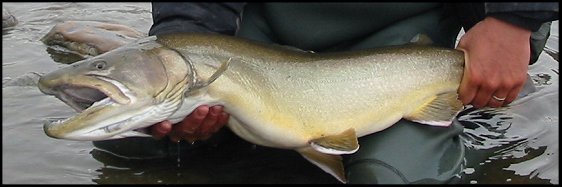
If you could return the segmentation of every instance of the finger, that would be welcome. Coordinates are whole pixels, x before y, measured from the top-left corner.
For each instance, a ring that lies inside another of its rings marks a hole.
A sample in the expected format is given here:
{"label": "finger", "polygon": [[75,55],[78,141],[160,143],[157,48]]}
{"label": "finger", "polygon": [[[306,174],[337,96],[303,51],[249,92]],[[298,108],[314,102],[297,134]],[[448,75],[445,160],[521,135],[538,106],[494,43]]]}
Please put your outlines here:
{"label": "finger", "polygon": [[199,131],[199,135],[201,135],[201,137],[205,136],[210,133],[210,130],[217,124],[219,116],[222,112],[223,108],[222,106],[215,106],[211,107],[209,112],[207,116],[204,120],[201,126]]}
{"label": "finger", "polygon": [[182,129],[181,130],[180,132],[184,133],[191,134],[197,131],[208,114],[209,112],[209,107],[205,105],[204,105],[195,109],[195,111],[184,119],[180,124],[178,128]]}
{"label": "finger", "polygon": [[206,140],[212,136],[213,134],[217,132],[228,123],[229,115],[229,114],[225,112],[221,112],[221,113],[218,117],[217,123],[212,127],[211,127],[210,131],[206,134],[204,134],[201,138],[202,140]]}
{"label": "finger", "polygon": [[518,98],[521,91],[525,88],[525,84],[530,80],[529,77],[525,76],[524,77],[526,78],[522,78],[520,81],[516,81],[513,88],[512,88],[510,93],[508,94],[505,103],[504,101],[504,105],[510,104],[512,102]]}
{"label": "finger", "polygon": [[479,87],[477,92],[476,95],[471,103],[475,108],[481,108],[487,105],[489,102],[491,98],[493,91],[489,90],[491,89],[487,89],[484,87]]}
{"label": "finger", "polygon": [[504,103],[509,92],[510,91],[506,91],[506,89],[498,89],[500,90],[496,90],[496,91],[492,96],[487,105],[487,106],[496,108],[499,107],[503,106]]}
{"label": "finger", "polygon": [[523,88],[524,87],[521,86],[517,87],[513,89],[507,94],[506,99],[503,104],[504,106],[509,104],[515,100],[516,99],[517,99],[519,93]]}
{"label": "finger", "polygon": [[203,105],[199,107],[191,114],[191,115],[182,122],[183,126],[180,131],[178,130],[180,134],[180,138],[186,140],[190,143],[193,144],[197,139],[198,135],[197,130],[198,132],[203,122],[208,114],[210,110],[210,109],[207,105]]}
{"label": "finger", "polygon": [[218,125],[214,127],[214,130],[213,128],[212,133],[214,133],[218,131],[224,126],[228,123],[229,118],[229,114],[225,112],[222,112],[220,115],[217,123]]}
{"label": "finger", "polygon": [[171,140],[177,142],[185,137],[190,134],[192,134],[197,131],[197,130],[203,121],[209,110],[209,106],[203,105],[197,108],[181,122],[173,126],[172,132],[170,135]]}
{"label": "finger", "polygon": [[169,120],[165,120],[161,122],[151,126],[150,128],[150,132],[155,139],[160,139],[166,136],[172,129],[172,124]]}

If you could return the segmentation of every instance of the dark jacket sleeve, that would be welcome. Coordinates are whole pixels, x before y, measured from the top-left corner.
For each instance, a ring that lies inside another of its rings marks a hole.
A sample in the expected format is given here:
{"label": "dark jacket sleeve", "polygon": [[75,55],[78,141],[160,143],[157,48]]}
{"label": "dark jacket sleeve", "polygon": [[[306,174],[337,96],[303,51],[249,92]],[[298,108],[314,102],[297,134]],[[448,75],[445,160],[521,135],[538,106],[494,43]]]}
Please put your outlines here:
{"label": "dark jacket sleeve", "polygon": [[539,56],[543,49],[550,34],[550,21],[558,20],[559,4],[556,2],[552,3],[548,2],[530,3],[516,3],[445,3],[445,10],[449,12],[451,16],[456,16],[460,22],[465,31],[469,30],[471,28],[486,17],[491,16],[527,29],[533,32],[530,39],[531,49],[531,64],[537,61]]}
{"label": "dark jacket sleeve", "polygon": [[153,35],[170,33],[193,32],[210,32],[230,35],[234,35],[237,25],[237,21],[245,3],[204,3],[200,2],[180,3],[162,3],[152,2],[152,10],[153,24],[149,31],[149,35]]}
{"label": "dark jacket sleeve", "polygon": [[543,23],[551,21],[558,20],[559,15],[559,4],[556,2],[546,2],[534,3],[524,2],[526,3],[518,2],[511,2],[509,3],[503,2],[499,3],[484,3],[485,11],[486,16],[490,16],[495,17],[502,20],[522,27],[530,30],[534,32],[538,30]]}

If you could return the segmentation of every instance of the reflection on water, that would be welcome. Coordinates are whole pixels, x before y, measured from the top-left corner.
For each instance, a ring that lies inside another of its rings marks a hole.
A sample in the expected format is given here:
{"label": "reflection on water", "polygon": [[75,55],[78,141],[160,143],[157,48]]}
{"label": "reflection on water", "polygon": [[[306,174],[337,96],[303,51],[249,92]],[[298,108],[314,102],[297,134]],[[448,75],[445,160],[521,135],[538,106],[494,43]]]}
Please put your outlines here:
{"label": "reflection on water", "polygon": [[[120,158],[106,152],[95,149],[90,152],[95,159],[104,163],[105,167],[99,169],[99,175],[92,180],[99,184],[143,183],[152,184],[179,184],[186,183],[191,184],[200,183],[209,184],[207,183],[221,184],[232,183],[255,184],[296,183],[308,184],[319,183],[339,183],[335,179],[307,161],[294,151],[268,148],[256,146],[241,140],[233,135],[231,141],[225,141],[218,145],[201,146],[194,149],[182,150],[180,156],[175,153],[165,157],[146,160]],[[169,146],[170,151],[179,149],[175,146]]]}
{"label": "reflection on water", "polygon": [[[559,144],[559,115],[558,64],[547,64],[542,61],[530,68],[531,80],[536,87],[536,91],[520,98],[507,107],[499,109],[467,109],[460,114],[459,120],[465,127],[464,139],[466,146],[470,148],[474,155],[482,154],[487,157],[484,163],[473,163],[467,167],[481,167],[475,175],[480,175],[477,181],[484,183],[500,183],[504,181],[508,183],[546,183],[559,184],[558,172],[559,154],[558,148]],[[489,168],[498,168],[492,177],[481,177],[488,174]],[[545,60],[549,56],[542,56],[540,60]],[[467,175],[467,179],[473,178]]]}
{"label": "reflection on water", "polygon": [[[155,151],[152,159],[135,159],[119,157],[95,148],[92,143],[52,139],[44,134],[42,125],[46,119],[73,115],[74,111],[54,97],[43,95],[36,87],[37,75],[33,73],[46,73],[78,60],[80,56],[47,47],[39,41],[56,23],[69,20],[81,20],[98,21],[128,25],[146,33],[151,23],[149,3],[3,3],[18,19],[18,25],[3,31],[2,66],[2,142],[3,146],[2,179],[4,184],[23,183],[105,184],[144,183],[150,184],[203,183],[339,183],[331,177],[293,151],[265,148],[242,141],[226,141],[222,143],[202,146],[196,149],[180,150],[182,146],[166,147],[171,153],[162,154]],[[530,67],[529,73],[536,90],[513,103],[510,107],[492,110],[468,108],[460,114],[459,120],[466,127],[463,136],[465,144],[469,149],[466,160],[466,168],[461,176],[463,183],[529,183],[558,184],[559,145],[558,130],[559,119],[558,98],[559,72],[558,61],[558,22],[553,22],[552,36],[547,43],[547,52],[540,55],[539,62]]]}

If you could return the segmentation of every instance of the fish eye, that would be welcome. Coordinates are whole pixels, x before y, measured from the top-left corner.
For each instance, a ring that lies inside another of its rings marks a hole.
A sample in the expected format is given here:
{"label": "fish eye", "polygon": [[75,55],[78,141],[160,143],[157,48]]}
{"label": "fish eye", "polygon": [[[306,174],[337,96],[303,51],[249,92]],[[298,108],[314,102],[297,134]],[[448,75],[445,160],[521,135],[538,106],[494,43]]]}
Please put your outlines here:
{"label": "fish eye", "polygon": [[106,69],[106,62],[101,60],[99,61],[97,61],[93,63],[93,67],[97,69],[98,70],[102,70]]}

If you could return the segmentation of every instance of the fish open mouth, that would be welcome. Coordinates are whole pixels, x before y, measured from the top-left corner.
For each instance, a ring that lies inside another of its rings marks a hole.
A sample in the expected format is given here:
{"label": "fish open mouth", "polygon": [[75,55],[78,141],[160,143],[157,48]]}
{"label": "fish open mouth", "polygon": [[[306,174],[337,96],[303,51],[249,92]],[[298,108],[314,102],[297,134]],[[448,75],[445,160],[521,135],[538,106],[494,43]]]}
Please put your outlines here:
{"label": "fish open mouth", "polygon": [[103,100],[109,97],[104,93],[96,89],[88,87],[78,86],[63,86],[60,93],[57,97],[62,100],[78,112],[80,112],[90,107],[95,103]]}
{"label": "fish open mouth", "polygon": [[[67,118],[53,118],[47,119],[48,126],[55,126],[63,123],[75,117],[89,108],[109,106],[109,105],[118,104],[115,100],[110,97],[105,93],[97,89],[91,87],[83,86],[67,85],[58,87],[59,93],[55,96],[64,102],[78,112],[78,114],[71,116]],[[117,123],[91,130],[93,131],[102,131],[107,133],[111,133],[117,130],[119,130],[122,123]],[[132,130],[144,134],[148,134],[148,128],[140,128]]]}

